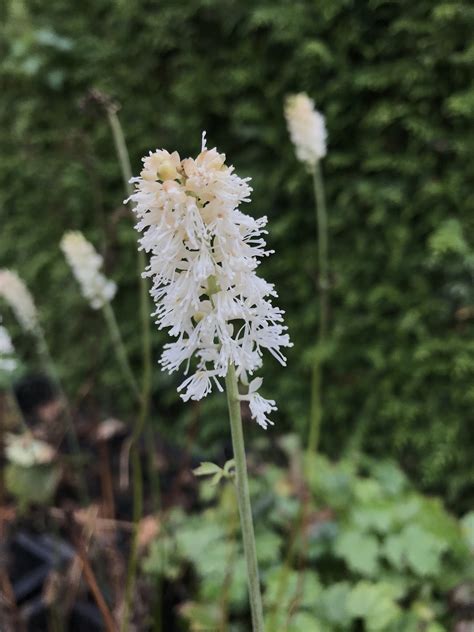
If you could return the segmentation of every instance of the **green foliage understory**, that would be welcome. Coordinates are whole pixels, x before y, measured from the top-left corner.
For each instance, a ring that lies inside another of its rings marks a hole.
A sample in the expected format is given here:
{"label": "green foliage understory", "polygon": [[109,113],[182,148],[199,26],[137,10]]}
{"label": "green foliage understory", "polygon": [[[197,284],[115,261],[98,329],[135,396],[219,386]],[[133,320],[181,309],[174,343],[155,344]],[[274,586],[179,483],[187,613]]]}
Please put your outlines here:
{"label": "green foliage understory", "polygon": [[[446,284],[458,282],[456,268],[432,265],[428,242],[444,220],[456,218],[470,242],[473,228],[474,92],[472,87],[474,6],[466,0],[367,0],[272,1],[264,0],[81,0],[8,0],[0,5],[0,265],[16,268],[29,285],[42,312],[44,327],[71,393],[93,377],[101,404],[113,408],[121,378],[108,361],[108,345],[93,314],[79,295],[57,245],[65,229],[81,228],[105,254],[109,274],[119,283],[118,308],[125,338],[138,366],[140,335],[137,317],[136,242],[131,222],[122,206],[123,187],[106,118],[82,101],[90,88],[99,88],[121,103],[120,115],[130,146],[134,173],[139,172],[139,157],[157,146],[192,154],[199,148],[201,131],[206,128],[210,144],[226,152],[241,174],[254,177],[253,213],[270,215],[270,245],[277,250],[264,274],[277,284],[295,345],[285,372],[266,363],[267,385],[280,402],[279,432],[290,426],[302,431],[307,420],[309,365],[316,331],[314,221],[311,181],[295,160],[281,110],[286,93],[306,90],[327,118],[330,150],[324,165],[330,219],[333,339],[328,352],[324,387],[325,415],[322,437],[323,449],[340,456],[353,434],[371,453],[396,456],[426,489],[438,491],[463,511],[472,500],[473,461],[470,429],[474,398],[474,340],[471,314],[459,320],[459,309],[469,307],[464,296],[446,293]],[[206,446],[229,432],[221,414],[208,415],[197,439]],[[154,376],[157,403],[163,410],[176,402],[170,379],[157,369]],[[173,431],[187,423],[180,406],[173,416]],[[156,356],[163,340],[155,333]]]}
{"label": "green foliage understory", "polygon": [[[455,617],[451,611],[455,590],[462,595],[463,585],[469,595],[473,568],[469,547],[474,545],[474,513],[468,514],[459,522],[449,515],[438,500],[425,497],[416,492],[399,469],[391,461],[342,462],[336,465],[317,455],[311,463],[309,490],[303,491],[300,470],[303,458],[295,436],[286,436],[279,442],[289,461],[289,468],[265,464],[265,453],[260,453],[257,475],[251,479],[258,554],[264,591],[267,629],[271,632],[344,632],[363,630],[369,632],[444,632]],[[180,606],[180,614],[193,630],[212,629],[230,632],[245,632],[249,629],[245,564],[242,550],[234,488],[231,480],[216,483],[208,479],[201,483],[201,498],[206,508],[191,516],[175,508],[165,522],[165,535],[155,541],[144,564],[145,572],[191,583],[192,599]],[[297,531],[291,563],[288,558],[288,550]],[[302,517],[303,530],[298,530]]]}

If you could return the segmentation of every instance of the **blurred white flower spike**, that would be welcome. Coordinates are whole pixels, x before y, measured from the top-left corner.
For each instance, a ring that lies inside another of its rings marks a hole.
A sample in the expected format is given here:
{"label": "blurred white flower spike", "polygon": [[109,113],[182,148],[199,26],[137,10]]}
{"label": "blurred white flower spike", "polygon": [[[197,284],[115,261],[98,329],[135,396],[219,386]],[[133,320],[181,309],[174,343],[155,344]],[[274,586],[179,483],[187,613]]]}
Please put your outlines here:
{"label": "blurred white flower spike", "polygon": [[93,309],[99,309],[112,300],[115,295],[117,287],[115,283],[107,279],[100,271],[103,264],[103,258],[98,254],[93,246],[84,236],[80,231],[70,231],[65,233],[61,241],[61,248],[72,270],[74,275],[80,286],[82,294]]}
{"label": "blurred white flower spike", "polygon": [[306,164],[308,168],[312,168],[320,160],[325,157],[327,150],[326,144],[327,138],[327,134],[324,116],[315,109],[314,101],[305,93],[301,93],[287,97],[285,105],[285,115],[290,136],[295,148],[297,159]]}
{"label": "blurred white flower spike", "polygon": [[34,332],[39,328],[37,311],[32,297],[26,286],[16,272],[3,268],[0,272],[0,296],[9,304],[22,328],[27,331]]}
{"label": "blurred white flower spike", "polygon": [[[156,150],[143,159],[144,167],[139,177],[132,179],[136,191],[131,197],[138,220],[136,228],[141,234],[140,247],[150,254],[150,264],[144,274],[153,280],[151,293],[156,305],[155,315],[160,329],[166,328],[176,340],[166,345],[160,361],[163,368],[171,373],[185,363],[185,374],[191,373],[178,388],[184,401],[203,399],[215,386],[222,391],[221,383],[232,363],[242,384],[247,384],[247,374],[251,375],[262,366],[262,352],[265,348],[284,366],[286,361],[280,348],[292,346],[283,321],[283,311],[272,305],[271,298],[277,296],[274,286],[255,274],[261,258],[273,252],[266,249],[265,236],[266,217],[255,219],[239,210],[239,204],[250,201],[249,178],[240,178],[232,167],[225,164],[226,157],[215,149],[207,149],[203,133],[201,153],[195,158],[180,159],[179,153]],[[274,400],[266,400],[254,391],[255,380],[241,398],[249,401],[252,417],[264,428],[271,422],[266,415],[276,409]]]}
{"label": "blurred white flower spike", "polygon": [[0,371],[3,371],[7,373],[13,372],[16,369],[17,365],[16,359],[14,357],[14,347],[8,332],[5,327],[1,325],[1,317],[0,319]]}

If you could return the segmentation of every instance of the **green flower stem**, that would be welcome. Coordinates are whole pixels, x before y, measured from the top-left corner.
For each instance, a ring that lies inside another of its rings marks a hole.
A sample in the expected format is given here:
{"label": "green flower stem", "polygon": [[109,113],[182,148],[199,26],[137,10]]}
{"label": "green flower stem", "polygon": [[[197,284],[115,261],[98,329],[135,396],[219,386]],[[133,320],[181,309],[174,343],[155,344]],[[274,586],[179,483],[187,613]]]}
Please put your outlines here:
{"label": "green flower stem", "polygon": [[322,347],[327,338],[329,315],[329,279],[327,211],[326,207],[324,187],[320,163],[319,161],[314,165],[313,176],[313,184],[316,207],[319,275],[319,297],[320,301],[318,343],[312,369],[311,390],[310,424],[307,448],[308,454],[314,454],[318,448],[323,413],[322,396],[321,390],[322,386]]}
{"label": "green flower stem", "polygon": [[122,127],[116,112],[116,107],[112,106],[107,107],[107,114],[112,133],[117,155],[121,168],[124,185],[128,195],[131,195],[133,191],[130,181],[132,177],[132,170],[128,151]]}
{"label": "green flower stem", "polygon": [[[319,443],[321,425],[323,417],[322,388],[323,367],[322,362],[322,348],[327,338],[329,318],[329,269],[328,246],[328,227],[324,185],[320,161],[316,161],[313,171],[313,186],[315,202],[318,250],[319,294],[319,325],[317,346],[312,368],[311,381],[311,395],[310,418],[308,441],[306,450],[307,454],[304,465],[307,480],[308,478],[308,468],[312,466],[309,457],[317,452]],[[290,537],[290,544],[278,588],[277,604],[285,594],[296,551],[296,536],[303,526],[308,508],[308,500],[304,499],[299,509],[297,518]],[[276,616],[276,608],[273,615],[273,622]]]}
{"label": "green flower stem", "polygon": [[260,587],[256,548],[251,508],[242,423],[238,386],[234,366],[230,364],[225,381],[234,455],[236,467],[236,485],[240,518],[246,563],[252,620],[253,632],[264,632],[263,608]]}
{"label": "green flower stem", "polygon": [[322,370],[321,361],[318,354],[313,362],[311,381],[311,398],[310,421],[310,425],[307,449],[307,454],[312,454],[316,453],[318,448],[323,411],[321,387]]}
{"label": "green flower stem", "polygon": [[[140,250],[138,254],[138,271],[140,282],[140,313],[142,336],[143,370],[142,379],[142,397],[143,405],[148,407],[151,393],[152,361],[151,356],[151,328],[150,315],[151,311],[147,280],[141,275],[146,267],[146,257],[144,251]],[[117,154],[121,169],[125,189],[128,197],[132,196],[133,188],[130,182],[132,175],[132,170],[128,151],[122,127],[114,107],[107,107],[107,113],[108,119],[112,133]]]}
{"label": "green flower stem", "polygon": [[138,541],[140,521],[143,511],[143,475],[139,451],[137,446],[134,442],[131,446],[131,455],[133,483],[133,527],[127,571],[124,610],[120,630],[122,632],[128,632],[130,615],[138,564]]}
{"label": "green flower stem", "polygon": [[116,318],[115,313],[110,303],[106,302],[103,306],[102,309],[110,334],[113,346],[124,376],[134,396],[140,404],[141,401],[141,393],[134,375],[129,363],[127,353],[125,349]]}
{"label": "green flower stem", "polygon": [[37,345],[37,351],[46,371],[54,382],[61,402],[63,407],[63,412],[66,423],[66,432],[69,445],[71,452],[78,458],[78,477],[79,491],[81,502],[86,506],[89,502],[89,495],[85,476],[83,468],[81,464],[81,451],[74,422],[68,400],[61,383],[56,367],[49,350],[43,331],[38,325],[33,332]]}
{"label": "green flower stem", "polygon": [[329,271],[328,248],[328,233],[327,212],[324,187],[320,162],[318,161],[315,165],[313,173],[313,185],[316,204],[317,233],[318,245],[319,280],[320,294],[320,314],[319,337],[320,341],[324,341],[327,335],[329,314]]}
{"label": "green flower stem", "polygon": [[[143,363],[140,405],[145,409],[140,413],[144,420],[143,425],[148,417],[151,397],[152,371],[151,328],[150,314],[151,310],[147,279],[141,276],[147,265],[145,252],[141,250],[138,253],[138,273],[140,281],[140,316],[142,336],[142,351]],[[107,108],[107,114],[115,145],[117,156],[120,164],[125,190],[128,197],[132,196],[133,188],[130,182],[132,175],[131,163],[122,127],[115,108],[112,106]],[[151,483],[154,506],[158,511],[161,505],[159,477],[154,466],[153,441],[153,431],[151,426],[146,426],[147,435],[146,444],[148,448],[148,470]]]}
{"label": "green flower stem", "polygon": [[[138,273],[140,281],[140,318],[141,322],[143,366],[141,386],[140,409],[131,439],[131,448],[132,478],[134,495],[133,510],[133,529],[127,573],[125,603],[124,613],[121,630],[127,631],[137,570],[138,555],[138,533],[139,525],[143,512],[143,476],[138,447],[138,442],[142,434],[149,416],[152,374],[151,325],[150,317],[151,309],[147,278],[141,276],[146,267],[146,257],[144,251],[140,250],[138,254]],[[132,196],[133,188],[130,182],[132,175],[130,159],[122,127],[114,106],[106,107],[108,119],[121,169],[125,189],[128,197]],[[159,477],[154,465],[154,445],[152,428],[148,425],[146,442],[148,467],[151,484],[154,505],[157,511],[160,506],[160,486]],[[155,631],[159,632],[161,628],[161,601],[159,596],[155,610],[157,614],[155,622]]]}

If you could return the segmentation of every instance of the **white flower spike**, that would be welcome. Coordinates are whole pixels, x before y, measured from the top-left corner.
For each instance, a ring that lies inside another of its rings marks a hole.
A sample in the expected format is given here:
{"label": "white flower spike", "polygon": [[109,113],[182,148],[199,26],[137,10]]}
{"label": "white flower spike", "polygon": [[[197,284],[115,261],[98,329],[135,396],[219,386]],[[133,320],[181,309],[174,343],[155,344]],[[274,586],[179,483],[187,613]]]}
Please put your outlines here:
{"label": "white flower spike", "polygon": [[63,236],[60,246],[71,268],[76,279],[80,285],[82,293],[93,309],[99,309],[112,300],[116,292],[116,284],[112,281],[108,280],[100,271],[103,263],[103,259],[96,251],[91,243],[87,241],[83,234],[79,231],[70,231]]}
{"label": "white flower spike", "polygon": [[290,136],[295,147],[297,159],[311,168],[326,155],[327,150],[326,146],[327,134],[324,117],[315,108],[314,101],[308,97],[307,93],[301,93],[287,97],[285,105],[285,115]]}
{"label": "white flower spike", "polygon": [[[17,366],[17,363],[14,357],[14,347],[8,332],[5,327],[0,324],[0,371],[3,371],[9,373],[15,370]],[[1,317],[0,322],[1,324]]]}
{"label": "white flower spike", "polygon": [[39,328],[37,311],[32,297],[27,288],[16,272],[3,268],[0,272],[0,294],[10,306],[23,329],[30,332],[34,332]]}
{"label": "white flower spike", "polygon": [[[142,233],[139,246],[152,255],[145,275],[153,279],[151,293],[156,306],[155,314],[159,328],[166,328],[175,340],[165,345],[161,360],[162,368],[172,373],[185,363],[185,374],[191,373],[178,388],[183,400],[199,400],[209,394],[214,386],[222,390],[221,381],[226,375],[230,364],[234,364],[237,375],[246,383],[246,374],[251,375],[262,366],[262,352],[266,349],[284,366],[286,361],[280,348],[292,346],[283,323],[283,311],[271,304],[271,297],[277,297],[274,286],[255,274],[261,258],[270,254],[264,239],[267,217],[256,219],[239,211],[239,204],[250,201],[249,178],[240,178],[232,167],[225,164],[225,155],[207,147],[204,133],[201,152],[196,158],[180,159],[179,153],[157,150],[143,159],[144,168],[138,178],[134,178],[135,192],[130,198],[135,205],[134,211],[138,219],[137,230]],[[249,402],[252,416],[264,428],[271,422],[266,415],[276,408],[274,400],[265,400],[250,387],[248,394],[240,396]]]}

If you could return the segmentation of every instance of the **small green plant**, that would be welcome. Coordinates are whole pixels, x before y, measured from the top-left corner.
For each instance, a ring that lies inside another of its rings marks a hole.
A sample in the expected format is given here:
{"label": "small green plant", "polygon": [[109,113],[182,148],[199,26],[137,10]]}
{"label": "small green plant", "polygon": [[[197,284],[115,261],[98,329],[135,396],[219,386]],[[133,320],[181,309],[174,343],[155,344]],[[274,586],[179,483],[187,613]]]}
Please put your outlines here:
{"label": "small green plant", "polygon": [[30,506],[34,504],[38,505],[47,504],[51,502],[60,479],[60,468],[56,459],[55,451],[47,444],[34,438],[30,432],[26,431],[21,435],[10,434],[6,436],[6,457],[8,462],[5,471],[5,480],[7,491],[16,498],[20,511],[24,511]]}

